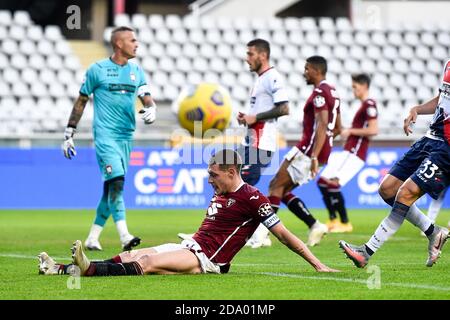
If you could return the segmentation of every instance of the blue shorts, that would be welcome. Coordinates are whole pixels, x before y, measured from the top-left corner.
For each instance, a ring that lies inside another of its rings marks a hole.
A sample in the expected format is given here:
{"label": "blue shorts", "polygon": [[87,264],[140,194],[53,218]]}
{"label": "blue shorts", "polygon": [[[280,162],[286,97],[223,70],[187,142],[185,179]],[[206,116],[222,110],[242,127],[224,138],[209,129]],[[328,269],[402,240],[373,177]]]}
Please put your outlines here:
{"label": "blue shorts", "polygon": [[95,139],[95,144],[96,156],[99,167],[103,177],[103,181],[107,181],[120,176],[125,176],[127,171],[128,166],[133,142],[129,140],[120,140],[106,139],[102,139]]}
{"label": "blue shorts", "polygon": [[440,193],[449,185],[450,179],[450,147],[446,142],[423,137],[412,145],[410,149],[391,169],[388,173],[405,182],[409,177],[425,192],[429,194],[434,199],[438,199]]}
{"label": "blue shorts", "polygon": [[246,146],[241,146],[237,151],[241,156],[243,161],[243,165],[241,170],[241,174],[243,181],[253,186],[257,184],[260,179],[263,169],[269,166],[273,155],[273,152],[265,150],[259,149],[254,148]]}

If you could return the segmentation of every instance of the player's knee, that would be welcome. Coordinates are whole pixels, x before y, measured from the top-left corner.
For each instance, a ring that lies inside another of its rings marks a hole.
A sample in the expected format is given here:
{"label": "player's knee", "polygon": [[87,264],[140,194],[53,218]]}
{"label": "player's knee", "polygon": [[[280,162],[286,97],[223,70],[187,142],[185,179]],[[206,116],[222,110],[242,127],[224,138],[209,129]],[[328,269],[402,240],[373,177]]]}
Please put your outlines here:
{"label": "player's knee", "polygon": [[400,202],[404,204],[408,204],[415,201],[421,194],[421,191],[419,187],[414,183],[410,183],[406,182],[406,183],[402,184],[397,193],[396,201]]}
{"label": "player's knee", "polygon": [[154,256],[152,255],[147,255],[147,254],[139,257],[136,261],[140,266],[145,274],[147,274],[156,272],[156,269],[155,265],[156,265]]}

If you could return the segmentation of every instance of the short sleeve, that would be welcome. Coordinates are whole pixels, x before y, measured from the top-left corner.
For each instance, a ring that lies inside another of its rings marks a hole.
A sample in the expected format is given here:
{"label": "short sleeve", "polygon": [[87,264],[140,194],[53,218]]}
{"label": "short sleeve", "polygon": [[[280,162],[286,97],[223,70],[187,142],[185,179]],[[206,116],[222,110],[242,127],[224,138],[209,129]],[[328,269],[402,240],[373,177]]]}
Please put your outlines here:
{"label": "short sleeve", "polygon": [[89,70],[87,70],[80,89],[80,94],[87,96],[90,96],[94,91],[97,85],[97,77],[98,79],[97,73],[95,65],[92,65],[92,66],[87,69]]}
{"label": "short sleeve", "polygon": [[375,101],[371,100],[370,99],[367,103],[366,114],[367,119],[369,120],[376,119],[378,115],[378,113]]}
{"label": "short sleeve", "polygon": [[268,88],[268,89],[271,94],[273,99],[273,103],[275,104],[289,101],[287,91],[285,86],[284,81],[281,76],[277,73],[274,76],[269,79]]}

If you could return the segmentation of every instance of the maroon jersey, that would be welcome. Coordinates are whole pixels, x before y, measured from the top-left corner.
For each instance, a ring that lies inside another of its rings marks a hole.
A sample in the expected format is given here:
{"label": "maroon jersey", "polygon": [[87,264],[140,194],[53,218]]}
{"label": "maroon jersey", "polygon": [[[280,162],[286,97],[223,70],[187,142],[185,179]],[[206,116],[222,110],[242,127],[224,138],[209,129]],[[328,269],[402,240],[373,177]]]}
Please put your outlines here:
{"label": "maroon jersey", "polygon": [[313,92],[306,102],[303,111],[303,135],[297,146],[302,152],[308,156],[310,156],[313,149],[314,140],[316,133],[316,125],[315,116],[317,112],[328,110],[328,122],[326,135],[327,136],[320,153],[318,156],[318,160],[320,164],[326,164],[333,144],[333,131],[336,122],[337,116],[340,112],[340,100],[334,87],[323,80],[318,87],[314,88]]}
{"label": "maroon jersey", "polygon": [[[376,103],[373,99],[368,99],[363,102],[361,106],[356,113],[353,119],[351,128],[362,128],[367,127],[369,120],[376,119],[378,114],[377,110]],[[367,154],[368,147],[369,143],[369,138],[355,135],[350,135],[347,139],[344,149],[356,155],[361,159],[365,161]]]}
{"label": "maroon jersey", "polygon": [[270,201],[256,188],[245,183],[243,183],[236,191],[222,195],[216,195],[212,198],[205,217],[199,229],[193,237],[193,238],[200,246],[205,254],[211,261],[220,265],[225,265],[230,263],[232,259],[252,235],[260,223],[263,223],[267,228],[271,228],[280,221],[270,205]]}

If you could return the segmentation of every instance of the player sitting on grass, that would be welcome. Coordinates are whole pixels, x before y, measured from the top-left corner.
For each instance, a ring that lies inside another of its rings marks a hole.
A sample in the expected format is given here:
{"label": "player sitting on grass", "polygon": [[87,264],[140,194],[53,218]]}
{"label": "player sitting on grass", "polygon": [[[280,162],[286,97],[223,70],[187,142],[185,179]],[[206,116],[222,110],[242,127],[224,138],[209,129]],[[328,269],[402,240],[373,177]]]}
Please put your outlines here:
{"label": "player sitting on grass", "polygon": [[[215,193],[206,212],[206,216],[199,229],[192,239],[183,240],[180,244],[170,243],[150,248],[123,252],[108,261],[92,262],[84,254],[80,240],[75,241],[72,251],[73,265],[77,266],[81,276],[105,276],[161,274],[227,273],[230,267],[231,260],[245,244],[260,223],[264,224],[281,242],[312,265],[317,272],[335,272],[339,271],[328,267],[319,261],[300,239],[291,233],[283,224],[273,210],[268,199],[256,188],[244,183],[240,175],[242,160],[238,153],[232,150],[226,149],[218,152],[210,159],[208,169],[209,176],[208,181],[214,189]],[[57,264],[47,253],[43,252],[39,256],[39,273],[48,275],[68,273],[69,265]]]}

